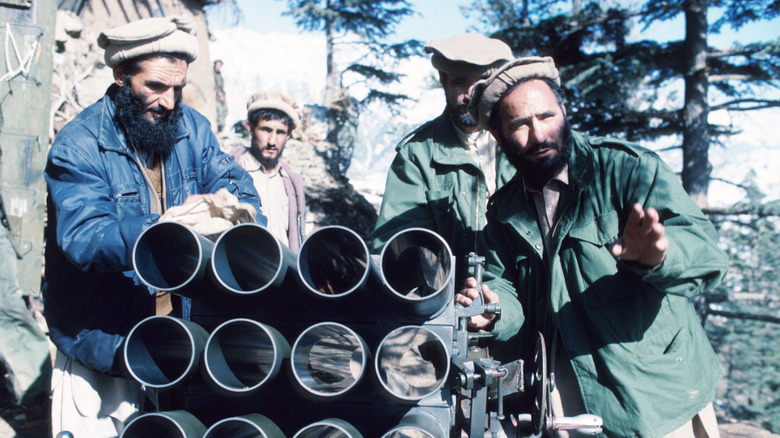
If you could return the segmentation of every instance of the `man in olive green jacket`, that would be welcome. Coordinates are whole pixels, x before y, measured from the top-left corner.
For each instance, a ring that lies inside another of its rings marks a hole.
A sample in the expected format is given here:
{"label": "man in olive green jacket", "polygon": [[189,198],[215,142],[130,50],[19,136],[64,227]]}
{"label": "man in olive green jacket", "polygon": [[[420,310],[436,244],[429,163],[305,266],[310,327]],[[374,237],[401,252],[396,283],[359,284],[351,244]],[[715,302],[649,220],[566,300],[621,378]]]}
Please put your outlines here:
{"label": "man in olive green jacket", "polygon": [[[554,415],[594,414],[602,417],[606,437],[718,437],[718,431],[711,403],[722,371],[689,299],[720,283],[727,267],[727,258],[717,245],[716,231],[682,188],[673,172],[655,153],[630,143],[581,135],[569,129],[557,72],[551,58],[522,58],[512,62],[475,87],[473,108],[483,126],[489,127],[517,169],[519,175],[495,194],[487,211],[488,224],[480,235],[479,250],[487,259],[482,291],[486,302],[500,302],[501,316],[486,314],[471,318],[470,327],[494,332],[497,340],[493,353],[503,360],[513,360],[532,350],[537,331],[544,334],[551,352],[550,363],[555,386],[551,399]],[[455,301],[468,306],[478,295],[476,281],[471,277]]]}
{"label": "man in olive green jacket", "polygon": [[499,40],[466,33],[449,38],[433,40],[426,47],[426,51],[433,54],[431,61],[439,73],[439,79],[444,90],[447,104],[443,114],[415,130],[396,147],[397,154],[388,173],[383,201],[373,237],[373,249],[378,252],[390,238],[398,232],[409,228],[420,227],[436,232],[447,242],[457,259],[457,277],[460,284],[466,278],[466,255],[474,249],[475,232],[484,226],[484,216],[488,197],[514,175],[514,169],[497,149],[495,141],[487,131],[482,129],[467,111],[468,97],[473,83],[488,76],[492,70],[513,58],[511,49]]}

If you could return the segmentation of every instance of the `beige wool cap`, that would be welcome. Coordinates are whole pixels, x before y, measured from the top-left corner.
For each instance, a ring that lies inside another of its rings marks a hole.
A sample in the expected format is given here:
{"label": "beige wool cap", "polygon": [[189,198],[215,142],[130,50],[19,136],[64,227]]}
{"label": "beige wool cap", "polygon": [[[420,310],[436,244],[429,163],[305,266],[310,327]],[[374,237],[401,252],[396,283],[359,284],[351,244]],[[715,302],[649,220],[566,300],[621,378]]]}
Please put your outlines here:
{"label": "beige wool cap", "polygon": [[425,53],[433,53],[431,61],[435,69],[445,73],[466,76],[480,76],[495,65],[515,59],[511,49],[506,43],[499,40],[472,33],[462,33],[449,38],[432,40],[425,47]]}
{"label": "beige wool cap", "polygon": [[551,57],[538,57],[533,56],[519,58],[505,64],[499,68],[486,79],[478,81],[474,86],[469,106],[469,111],[476,118],[483,129],[489,129],[489,124],[492,111],[506,90],[519,81],[530,78],[551,79],[560,85],[560,79],[558,71]]}
{"label": "beige wool cap", "polygon": [[145,55],[168,53],[176,53],[184,55],[188,63],[194,61],[198,54],[197,30],[193,20],[185,16],[175,16],[173,17],[157,17],[138,20],[101,32],[98,38],[98,45],[105,50],[104,58],[107,65],[112,68],[126,60]]}
{"label": "beige wool cap", "polygon": [[252,113],[258,110],[265,109],[271,109],[280,111],[289,117],[293,126],[289,127],[292,130],[299,126],[302,115],[302,108],[294,99],[280,92],[274,91],[260,91],[252,95],[247,102],[247,121],[251,118]]}

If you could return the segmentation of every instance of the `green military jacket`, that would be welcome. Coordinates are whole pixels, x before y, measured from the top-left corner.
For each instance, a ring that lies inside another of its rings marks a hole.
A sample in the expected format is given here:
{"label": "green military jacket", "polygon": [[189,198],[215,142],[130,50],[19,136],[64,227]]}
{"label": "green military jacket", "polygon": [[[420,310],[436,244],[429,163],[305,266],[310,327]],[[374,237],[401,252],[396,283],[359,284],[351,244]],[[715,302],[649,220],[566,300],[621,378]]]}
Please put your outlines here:
{"label": "green military jacket", "polygon": [[[483,173],[462,145],[448,116],[444,114],[423,125],[408,136],[396,148],[397,154],[388,173],[383,200],[373,236],[373,249],[378,252],[389,239],[399,231],[416,227],[428,229],[437,233],[447,242],[457,260],[457,282],[465,279],[467,254],[475,249],[475,232],[484,227],[485,219],[487,184]],[[496,187],[500,187],[514,176],[515,171],[499,148],[496,152]]]}
{"label": "green military jacket", "polygon": [[[605,437],[661,437],[685,423],[712,400],[722,370],[689,299],[718,284],[726,272],[727,258],[717,245],[718,234],[682,188],[672,170],[654,153],[629,143],[573,134],[575,142],[569,164],[573,194],[554,228],[550,254],[544,257],[544,246],[533,201],[527,196],[519,176],[491,197],[487,215],[488,224],[480,235],[479,249],[486,257],[485,282],[499,295],[502,313],[492,329],[496,337],[493,353],[505,360],[517,359],[532,351],[532,339],[544,325],[544,316],[552,314],[574,370],[587,412],[603,417]],[[608,247],[622,232],[633,203],[658,209],[670,245],[665,260],[659,267],[647,268],[637,263],[615,260]]]}

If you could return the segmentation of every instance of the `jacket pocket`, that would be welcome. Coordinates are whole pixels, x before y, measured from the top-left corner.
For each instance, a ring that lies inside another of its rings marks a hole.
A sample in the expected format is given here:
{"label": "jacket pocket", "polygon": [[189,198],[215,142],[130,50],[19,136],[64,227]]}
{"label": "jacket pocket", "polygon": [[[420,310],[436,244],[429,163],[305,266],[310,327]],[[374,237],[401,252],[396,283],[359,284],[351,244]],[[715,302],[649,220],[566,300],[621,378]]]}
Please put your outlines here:
{"label": "jacket pocket", "polygon": [[453,190],[451,188],[443,190],[429,190],[425,193],[428,204],[432,209],[443,211],[448,211],[451,209],[454,202]]}
{"label": "jacket pocket", "polygon": [[613,242],[618,236],[620,231],[619,226],[619,219],[616,211],[608,211],[583,222],[575,224],[569,232],[568,236],[573,239],[599,246],[604,246]]}
{"label": "jacket pocket", "polygon": [[119,218],[132,217],[140,216],[144,214],[142,206],[141,194],[139,186],[132,184],[123,184],[125,185],[112,186],[111,189],[112,196],[114,200],[116,211]]}
{"label": "jacket pocket", "polygon": [[659,333],[654,334],[650,336],[645,336],[643,340],[637,343],[634,347],[634,353],[639,356],[656,357],[667,355],[674,355],[680,350],[682,345],[686,342],[686,333],[683,333],[683,326],[673,326]]}

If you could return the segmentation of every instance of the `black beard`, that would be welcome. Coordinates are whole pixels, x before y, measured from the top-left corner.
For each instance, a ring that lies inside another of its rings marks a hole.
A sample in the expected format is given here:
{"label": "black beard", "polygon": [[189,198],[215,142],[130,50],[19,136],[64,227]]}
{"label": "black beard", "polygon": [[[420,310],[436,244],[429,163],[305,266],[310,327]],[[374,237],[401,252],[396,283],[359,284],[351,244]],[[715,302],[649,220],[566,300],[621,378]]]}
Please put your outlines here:
{"label": "black beard", "polygon": [[262,167],[266,169],[275,169],[282,155],[283,149],[278,152],[276,156],[272,158],[268,158],[264,157],[261,153],[253,153],[253,154]]}
{"label": "black beard", "polygon": [[461,127],[470,128],[477,127],[479,124],[477,120],[473,118],[473,117],[469,111],[461,112],[461,109],[466,109],[468,102],[463,103],[459,103],[457,107],[453,109],[451,106],[449,112],[451,118],[456,125]]}
{"label": "black beard", "polygon": [[132,146],[141,150],[151,153],[159,154],[164,157],[168,156],[178,140],[180,133],[178,123],[182,115],[182,111],[177,101],[173,110],[167,111],[154,122],[149,121],[145,115],[147,107],[144,97],[134,92],[130,86],[126,85],[118,90],[113,97],[116,108],[116,118],[120,121],[124,128],[129,141]]}
{"label": "black beard", "polygon": [[281,150],[275,157],[271,158],[262,157],[259,161],[263,167],[267,168],[268,169],[274,169],[277,165],[280,160],[282,154]]}
{"label": "black beard", "polygon": [[[507,156],[507,160],[522,174],[523,178],[535,188],[540,189],[548,182],[567,164],[572,152],[573,138],[568,119],[565,119],[560,131],[560,143],[547,141],[530,145],[524,150],[513,138],[505,139],[506,146],[502,148]],[[540,161],[532,161],[526,158],[542,148],[549,148],[559,151],[551,158]]]}

